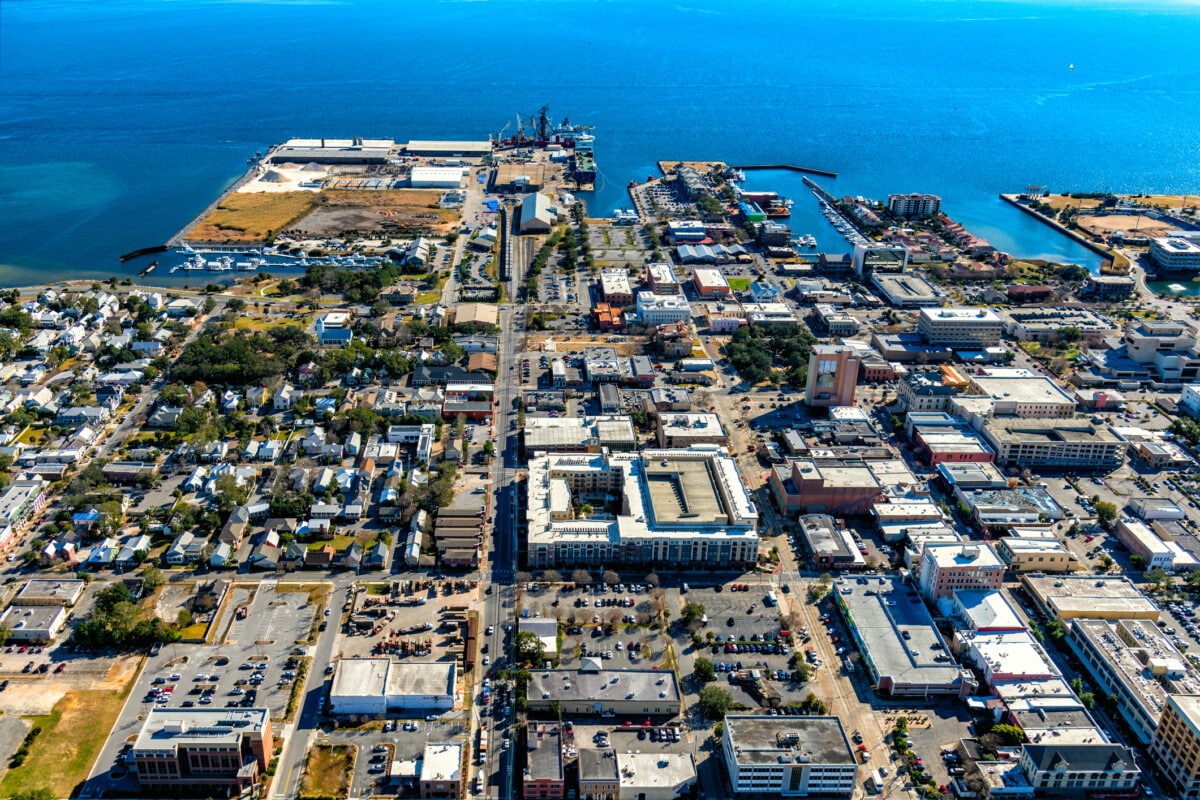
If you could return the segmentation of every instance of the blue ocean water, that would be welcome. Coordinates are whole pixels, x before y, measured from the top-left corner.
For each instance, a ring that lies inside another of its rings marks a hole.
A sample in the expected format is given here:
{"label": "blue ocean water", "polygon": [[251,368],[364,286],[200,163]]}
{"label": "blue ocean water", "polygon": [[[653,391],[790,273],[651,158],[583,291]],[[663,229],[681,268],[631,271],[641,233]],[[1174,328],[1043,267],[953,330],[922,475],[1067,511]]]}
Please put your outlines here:
{"label": "blue ocean water", "polygon": [[[479,138],[549,103],[552,114],[594,124],[603,185],[588,201],[593,214],[628,205],[627,181],[654,173],[659,159],[694,158],[807,164],[836,170],[840,177],[824,183],[836,194],[881,196],[892,190],[941,193],[947,212],[1000,247],[1019,255],[1094,264],[1095,256],[999,201],[996,194],[1038,184],[1061,190],[1200,191],[1200,49],[1200,15],[1193,3],[915,0],[756,1],[560,0],[289,2],[5,0],[0,5],[0,285],[133,272],[142,265],[116,263],[118,254],[164,241],[242,172],[248,155],[291,136]],[[838,248],[795,176],[759,173],[749,183],[797,198],[793,227]]]}

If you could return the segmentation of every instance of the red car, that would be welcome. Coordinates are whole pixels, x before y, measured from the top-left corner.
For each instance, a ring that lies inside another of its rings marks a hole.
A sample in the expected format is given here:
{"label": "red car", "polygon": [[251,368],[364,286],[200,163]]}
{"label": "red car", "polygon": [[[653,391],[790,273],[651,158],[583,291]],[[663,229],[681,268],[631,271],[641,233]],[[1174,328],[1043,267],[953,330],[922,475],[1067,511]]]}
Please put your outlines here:
{"label": "red car", "polygon": [[1090,542],[1094,540],[1096,536],[1090,535],[1089,535],[1085,537],[1085,542]]}
{"label": "red car", "polygon": [[65,670],[66,666],[66,662],[60,662],[57,666],[54,671],[56,673],[61,673]]}

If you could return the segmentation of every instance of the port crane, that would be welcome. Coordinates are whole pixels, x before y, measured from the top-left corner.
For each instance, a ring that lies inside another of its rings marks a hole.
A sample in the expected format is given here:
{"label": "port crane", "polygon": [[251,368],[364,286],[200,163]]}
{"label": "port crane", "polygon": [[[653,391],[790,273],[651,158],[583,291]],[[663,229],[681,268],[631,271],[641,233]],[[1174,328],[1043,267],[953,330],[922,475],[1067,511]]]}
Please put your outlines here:
{"label": "port crane", "polygon": [[512,122],[506,122],[505,124],[496,136],[497,143],[502,142],[504,137],[504,135],[509,128]]}

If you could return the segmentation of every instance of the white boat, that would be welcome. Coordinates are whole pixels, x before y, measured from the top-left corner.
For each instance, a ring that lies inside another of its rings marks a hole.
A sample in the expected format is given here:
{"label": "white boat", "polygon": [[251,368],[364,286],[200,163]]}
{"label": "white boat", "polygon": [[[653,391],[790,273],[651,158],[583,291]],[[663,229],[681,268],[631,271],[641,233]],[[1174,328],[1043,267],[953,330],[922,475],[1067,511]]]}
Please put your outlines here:
{"label": "white boat", "polygon": [[201,254],[197,253],[193,253],[186,261],[181,268],[186,271],[192,271],[203,270],[207,266],[207,262]]}
{"label": "white boat", "polygon": [[1177,283],[1173,283],[1168,285],[1169,290],[1174,293],[1182,293],[1187,291],[1187,287],[1181,284]]}

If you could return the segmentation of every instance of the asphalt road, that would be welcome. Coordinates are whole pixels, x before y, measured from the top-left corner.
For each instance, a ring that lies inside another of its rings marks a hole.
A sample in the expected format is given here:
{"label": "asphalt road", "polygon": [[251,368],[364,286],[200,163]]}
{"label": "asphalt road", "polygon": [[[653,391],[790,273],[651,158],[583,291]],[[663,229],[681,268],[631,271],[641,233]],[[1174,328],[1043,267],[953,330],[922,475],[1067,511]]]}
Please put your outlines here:
{"label": "asphalt road", "polygon": [[[475,674],[480,681],[494,669],[508,666],[514,633],[509,631],[506,623],[514,617],[515,600],[513,584],[518,564],[518,523],[520,519],[516,480],[518,473],[518,432],[512,428],[518,414],[515,403],[520,401],[515,368],[525,320],[521,305],[505,302],[499,311],[498,378],[493,428],[495,452],[492,489],[494,493],[492,539],[488,566],[490,570],[480,637],[481,646],[486,644],[491,665],[478,668]],[[477,724],[487,723],[490,730],[488,759],[484,767],[488,798],[508,799],[512,791],[512,751],[503,747],[504,733],[511,733],[512,715],[505,713],[494,695],[491,707],[482,705],[482,692],[474,685],[469,690],[475,693],[475,715]],[[523,282],[528,246],[510,229],[504,229],[503,257],[508,259],[507,280],[503,282],[505,298],[515,298]],[[501,217],[509,221],[510,214]]]}
{"label": "asphalt road", "polygon": [[315,647],[310,651],[312,661],[303,691],[302,705],[295,722],[280,732],[284,738],[284,748],[278,763],[272,796],[276,798],[290,798],[298,795],[305,757],[315,738],[327,680],[325,670],[332,660],[334,647],[340,626],[340,608],[348,597],[353,578],[352,574],[334,582],[334,589],[329,601],[330,614],[327,629],[320,633]]}

